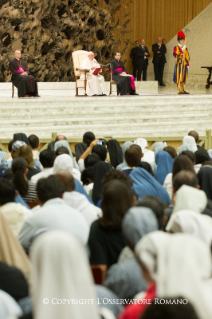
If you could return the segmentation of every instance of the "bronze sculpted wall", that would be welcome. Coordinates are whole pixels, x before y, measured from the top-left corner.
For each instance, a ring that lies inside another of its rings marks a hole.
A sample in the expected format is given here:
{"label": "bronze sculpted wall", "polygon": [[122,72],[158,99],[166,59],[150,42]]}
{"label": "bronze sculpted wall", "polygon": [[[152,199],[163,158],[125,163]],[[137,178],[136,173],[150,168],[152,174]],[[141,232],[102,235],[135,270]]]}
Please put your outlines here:
{"label": "bronze sculpted wall", "polygon": [[114,32],[117,28],[120,29],[126,28],[128,20],[121,26],[118,25],[113,17],[120,6],[120,0],[104,0],[104,8],[101,4],[103,0],[10,0],[10,1],[0,0],[0,82],[10,81],[10,75],[7,71],[9,62],[13,57],[14,49],[21,49],[22,53],[22,58],[28,63],[28,67],[32,75],[34,75],[38,81],[53,82],[61,81],[62,82],[74,80],[74,76],[72,60],[72,52],[81,49],[96,52],[96,57],[101,63],[105,63],[111,60],[112,54],[117,48],[120,43],[120,39],[114,40]]}

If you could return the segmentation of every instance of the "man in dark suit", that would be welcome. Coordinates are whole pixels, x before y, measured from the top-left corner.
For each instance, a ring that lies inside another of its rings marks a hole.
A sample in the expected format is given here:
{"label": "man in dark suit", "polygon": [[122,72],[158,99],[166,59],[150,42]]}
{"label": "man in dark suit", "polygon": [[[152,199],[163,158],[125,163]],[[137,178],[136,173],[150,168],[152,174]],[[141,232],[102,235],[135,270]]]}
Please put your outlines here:
{"label": "man in dark suit", "polygon": [[135,44],[136,46],[132,48],[130,55],[131,59],[132,59],[133,69],[133,74],[134,78],[137,78],[137,54],[139,43],[138,39],[137,41],[136,39]]}
{"label": "man in dark suit", "polygon": [[155,81],[159,81],[158,82],[160,86],[165,86],[165,84],[163,82],[163,77],[164,65],[166,62],[166,56],[165,58],[166,51],[166,47],[163,43],[162,45],[162,38],[160,37],[157,38],[157,43],[156,43],[152,45],[153,57],[153,61],[152,61],[154,65]]}
{"label": "man in dark suit", "polygon": [[[150,55],[148,49],[145,45],[145,40],[143,39],[141,39],[140,44],[138,47],[132,49],[130,57],[133,58],[133,62],[135,66],[136,70],[136,71],[135,75],[133,72],[133,76],[136,77],[136,72],[137,74],[137,81],[141,81],[141,75],[143,71],[143,81],[146,81],[147,75],[148,58]],[[133,50],[134,49],[136,50]]]}

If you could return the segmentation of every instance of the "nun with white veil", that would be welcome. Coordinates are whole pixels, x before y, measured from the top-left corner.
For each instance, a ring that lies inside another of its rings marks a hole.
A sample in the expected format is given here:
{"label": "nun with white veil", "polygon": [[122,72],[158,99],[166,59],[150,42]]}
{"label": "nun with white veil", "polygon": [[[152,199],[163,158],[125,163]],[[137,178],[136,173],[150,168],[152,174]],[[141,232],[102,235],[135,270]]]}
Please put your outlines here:
{"label": "nun with white veil", "polygon": [[[89,318],[96,319],[100,319],[99,311],[97,304],[97,299],[94,289],[93,280],[88,260],[85,249],[77,239],[66,232],[60,231],[52,231],[38,237],[33,244],[30,252],[30,256],[33,266],[31,276],[31,286],[34,314],[33,319],[85,319]],[[107,314],[105,318],[111,319],[115,318],[111,312],[106,310]]]}
{"label": "nun with white veil", "polygon": [[74,167],[73,159],[67,154],[63,154],[58,156],[57,157],[54,162],[53,170],[53,174],[57,174],[60,170],[66,170],[70,172],[73,176],[75,178],[80,181],[81,181],[81,174],[79,170],[75,168]]}
{"label": "nun with white veil", "polygon": [[204,319],[211,318],[212,310],[212,286],[210,281],[212,265],[210,248],[204,242],[190,234],[169,234],[157,231],[143,237],[136,246],[135,253],[143,268],[147,270],[150,276],[156,284],[157,298],[176,298],[180,296],[191,302],[195,309],[199,318]]}
{"label": "nun with white veil", "polygon": [[135,144],[140,146],[142,150],[143,155],[144,154],[142,158],[142,161],[147,162],[150,164],[155,162],[155,155],[153,151],[147,149],[148,144],[146,139],[142,138],[139,138],[135,140],[134,143]]}
{"label": "nun with white veil", "polygon": [[210,216],[196,213],[195,211],[187,210],[182,210],[175,213],[169,227],[169,232],[174,233],[184,233],[191,234],[198,238],[204,242],[210,247],[211,247],[212,241],[212,219]]}

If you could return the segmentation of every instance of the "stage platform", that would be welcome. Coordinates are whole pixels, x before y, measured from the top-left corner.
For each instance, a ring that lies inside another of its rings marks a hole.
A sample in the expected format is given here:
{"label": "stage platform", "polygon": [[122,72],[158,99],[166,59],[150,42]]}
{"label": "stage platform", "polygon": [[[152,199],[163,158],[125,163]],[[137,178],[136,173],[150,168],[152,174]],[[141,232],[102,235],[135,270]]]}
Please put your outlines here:
{"label": "stage platform", "polygon": [[176,85],[165,87],[157,87],[155,82],[137,83],[137,90],[140,96],[115,96],[115,87],[113,95],[104,97],[75,97],[74,83],[39,83],[39,90],[40,98],[22,98],[18,99],[16,89],[15,92],[15,98],[11,98],[11,83],[0,83],[0,139],[11,139],[14,132],[24,132],[28,135],[33,133],[38,135],[41,138],[51,138],[52,132],[60,133],[65,135],[69,138],[81,138],[85,131],[94,131],[97,137],[104,137],[108,138],[117,137],[124,137],[128,138],[135,137],[161,137],[182,136],[187,134],[189,130],[197,130],[200,135],[205,135],[205,131],[212,128],[212,90],[207,90],[204,88],[185,88],[192,94],[188,95],[176,95]]}

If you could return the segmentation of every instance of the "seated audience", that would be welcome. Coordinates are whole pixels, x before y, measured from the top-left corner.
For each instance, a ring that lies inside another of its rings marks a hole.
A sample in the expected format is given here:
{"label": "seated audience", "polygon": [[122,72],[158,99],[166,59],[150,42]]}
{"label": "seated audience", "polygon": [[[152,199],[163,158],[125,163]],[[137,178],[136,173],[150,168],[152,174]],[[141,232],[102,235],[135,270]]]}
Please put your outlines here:
{"label": "seated audience", "polygon": [[134,144],[127,148],[127,149],[125,152],[125,160],[128,166],[122,169],[122,170],[125,174],[130,175],[130,174],[133,170],[133,169],[139,165],[143,156],[142,150],[140,146]]}
{"label": "seated audience", "polygon": [[134,143],[135,144],[140,146],[143,152],[142,162],[143,161],[150,163],[154,163],[155,161],[155,155],[153,151],[147,149],[148,144],[146,139],[142,138],[139,138],[135,140]]}
{"label": "seated audience", "polygon": [[157,302],[153,302],[152,304],[147,307],[143,314],[139,319],[162,319],[166,318],[177,319],[200,319],[197,315],[191,303],[189,302],[186,304],[182,304],[180,303],[176,304],[177,300],[181,300],[185,298],[175,296],[177,297],[173,298],[166,298],[158,299]]}
{"label": "seated audience", "polygon": [[101,196],[102,186],[101,182],[106,173],[112,169],[112,166],[105,162],[101,161],[94,165],[93,181],[94,183],[92,194],[92,198],[95,205],[97,205],[100,200],[101,200]]}
{"label": "seated audience", "polygon": [[26,145],[30,145],[29,142],[29,141],[25,133],[14,133],[13,136],[13,142],[17,141],[21,141],[25,143]]}
{"label": "seated audience", "polygon": [[48,176],[53,174],[53,166],[55,158],[55,152],[51,150],[47,149],[40,153],[40,161],[43,167],[43,170],[39,173],[33,176],[32,176],[31,180],[33,183],[37,183],[37,181],[41,178],[43,178],[48,177]]}
{"label": "seated audience", "polygon": [[[5,265],[4,267],[3,262],[9,266],[17,267],[16,268],[18,269],[22,272],[27,280],[29,280],[30,268],[30,263],[28,258],[20,244],[17,239],[14,235],[6,219],[0,211],[0,223],[1,227],[0,236],[0,261],[2,264],[2,271],[6,267],[7,271],[8,269]],[[13,283],[11,271],[12,270],[10,267],[10,273],[7,277],[11,277],[11,289],[16,289],[14,288],[16,287],[13,288]],[[23,297],[22,293],[25,293],[22,291],[18,291],[18,286],[16,294]],[[4,284],[3,280],[1,277],[0,284]],[[14,269],[13,273],[17,273],[18,272]],[[9,284],[7,289],[10,289]]]}
{"label": "seated audience", "polygon": [[1,166],[0,164],[3,173],[3,177],[9,179],[11,179],[12,178],[10,170],[11,165],[12,167],[12,162],[15,158],[19,157],[19,150],[21,146],[26,145],[26,143],[21,141],[17,141],[13,142],[12,140],[11,154],[11,158],[7,159],[9,160],[3,159],[1,161]]}
{"label": "seated audience", "polygon": [[[182,170],[186,170],[195,173],[194,166],[190,158],[190,154],[189,156],[186,154],[180,154],[179,157],[178,155],[174,161],[173,166],[172,173],[167,174],[166,178],[165,178],[163,186],[167,191],[171,200],[172,197],[173,180],[175,176],[175,175]],[[186,152],[188,152],[187,150]]]}
{"label": "seated audience", "polygon": [[211,248],[212,240],[212,218],[206,215],[201,214],[197,214],[195,211],[187,210],[182,210],[178,212],[177,212],[173,218],[170,224],[170,230],[168,230],[172,233],[185,233],[190,234],[198,238],[208,245],[209,248]]}
{"label": "seated audience", "polygon": [[167,146],[162,150],[168,152],[171,156],[174,160],[177,156],[177,153],[174,147],[170,146]]}
{"label": "seated audience", "polygon": [[197,150],[202,150],[206,152],[207,154],[207,152],[204,148],[199,145],[198,146],[199,138],[199,134],[195,131],[190,131],[188,134],[188,135],[193,137],[195,140],[197,148]]}
{"label": "seated audience", "polygon": [[86,157],[84,161],[84,165],[85,169],[89,168],[93,168],[95,164],[101,161],[101,160],[98,154],[94,153],[89,154],[87,157]]}
{"label": "seated audience", "polygon": [[69,155],[69,151],[66,147],[62,146],[58,148],[55,153],[56,157],[60,155],[65,154]]}
{"label": "seated audience", "polygon": [[64,170],[60,170],[59,172],[58,170],[57,176],[59,177],[63,184],[65,189],[65,194],[64,192],[63,198],[66,204],[80,212],[83,216],[88,224],[89,227],[95,220],[102,216],[102,212],[101,209],[92,204],[87,200],[86,196],[75,191],[75,184],[74,179],[72,175],[69,171]]}
{"label": "seated audience", "polygon": [[128,148],[132,145],[133,145],[133,143],[129,141],[128,141],[124,143],[123,142],[122,149],[122,163],[117,166],[116,168],[117,170],[121,170],[126,167],[127,167],[127,164],[125,158],[125,153]]}
{"label": "seated audience", "polygon": [[154,177],[153,171],[151,165],[147,162],[141,161],[138,165],[137,167],[140,167],[144,169],[148,172]]}
{"label": "seated audience", "polygon": [[94,171],[93,167],[89,167],[91,168],[87,168],[82,171],[81,176],[81,181],[85,190],[88,195],[92,198],[92,193],[94,182],[93,184],[94,176]]}
{"label": "seated audience", "polygon": [[37,158],[39,161],[39,153],[40,155],[39,150],[40,144],[38,136],[37,136],[33,134],[29,136],[28,137],[29,145],[31,146],[33,153],[33,159],[34,157]]}
{"label": "seated audience", "polygon": [[125,245],[121,225],[126,212],[129,208],[133,206],[133,195],[131,190],[129,186],[120,181],[114,180],[106,184],[104,188],[102,203],[101,205],[103,216],[91,225],[88,243],[90,250],[90,262],[92,265],[101,264],[107,265],[108,268],[113,264],[117,262],[119,255],[121,251]]}
{"label": "seated audience", "polygon": [[210,161],[210,158],[208,153],[203,149],[204,150],[197,150],[195,153],[196,158],[196,162],[195,169],[196,173],[198,173],[200,169],[201,168],[203,163],[207,161]]}
{"label": "seated audience", "polygon": [[202,166],[202,167],[198,173],[197,176],[199,181],[200,189],[204,191],[205,192],[208,199],[211,200],[212,200],[212,166],[211,166],[205,165],[207,166]]}
{"label": "seated audience", "polygon": [[0,179],[0,210],[1,212],[4,216],[10,226],[13,233],[15,237],[17,237],[20,230],[25,219],[30,215],[30,211],[25,207],[19,203],[15,203],[15,198],[17,195],[15,188],[15,187],[12,182],[5,179]]}
{"label": "seated audience", "polygon": [[54,151],[54,147],[56,142],[62,140],[67,140],[67,139],[63,134],[62,136],[61,134],[57,136],[54,141],[53,141],[48,144],[47,149]]}
{"label": "seated audience", "polygon": [[133,253],[135,247],[139,240],[145,235],[151,232],[158,230],[158,224],[157,219],[155,215],[151,209],[143,207],[133,207],[127,211],[122,223],[122,229],[126,243],[131,251],[131,255],[125,256],[125,259],[111,266],[107,273],[104,285],[118,295],[120,299],[132,299],[138,293],[142,292],[146,287],[147,283],[143,277],[141,273],[139,265]]}
{"label": "seated audience", "polygon": [[4,291],[0,290],[0,318],[15,318],[20,317],[23,313],[20,307],[14,299],[8,294]]}
{"label": "seated audience", "polygon": [[83,142],[75,144],[76,160],[78,162],[81,156],[86,150],[90,145],[90,144],[94,139],[95,141],[95,136],[93,132],[86,132],[85,134],[84,132],[83,138]]}
{"label": "seated audience", "polygon": [[[87,257],[86,252],[82,244],[72,235],[64,231],[52,231],[40,236],[35,241],[30,252],[30,257],[33,267],[31,277],[31,286],[33,302],[33,318],[59,319],[84,318],[100,319],[99,310],[96,302],[87,302],[83,304],[79,301],[86,301],[96,300],[96,296],[94,288],[92,276]],[[62,300],[78,301],[77,304],[71,304],[67,302],[63,304],[47,305],[42,302],[41,297],[48,296],[48,300],[54,300],[54,298],[58,298]]]}
{"label": "seated audience", "polygon": [[70,157],[72,158],[74,166],[74,168],[79,170],[79,167],[77,163],[75,162],[74,157],[70,148],[68,141],[65,139],[61,140],[59,140],[55,143],[54,147],[54,151],[56,152],[58,148],[62,147],[66,147],[68,149]]}
{"label": "seated audience", "polygon": [[70,172],[74,177],[75,178],[80,181],[81,179],[81,175],[78,169],[74,168],[74,164],[73,161],[74,161],[71,156],[66,154],[62,154],[57,157],[56,158],[54,162],[53,170],[53,174],[57,174],[59,170],[66,170]]}
{"label": "seated audience", "polygon": [[132,187],[135,192],[136,193],[139,200],[143,198],[142,197],[146,195],[150,195],[155,196],[162,200],[162,202],[166,205],[170,205],[171,202],[167,192],[163,187],[163,186],[159,184],[157,180],[148,172],[144,169],[139,167],[137,167],[130,173],[130,177],[133,182],[133,187]]}
{"label": "seated audience", "polygon": [[173,164],[174,160],[168,152],[162,151],[157,152],[157,153],[155,157],[155,161],[157,165],[156,173],[155,176],[158,182],[163,186],[166,176],[172,172]]}
{"label": "seated audience", "polygon": [[83,216],[77,211],[66,204],[62,199],[65,190],[64,186],[59,177],[54,175],[50,175],[49,177],[40,179],[37,184],[37,191],[38,201],[41,207],[35,213],[30,215],[25,221],[20,232],[18,237],[20,242],[26,251],[29,251],[32,241],[40,234],[52,230],[64,230],[76,236],[85,244],[88,238],[89,229],[85,220]]}
{"label": "seated audience", "polygon": [[12,167],[11,172],[12,170],[12,180],[14,185],[16,189],[20,194],[26,203],[27,202],[32,202],[36,201],[37,197],[36,188],[35,184],[27,179],[27,175],[29,170],[27,166],[27,162],[22,158],[20,157],[13,160]]}
{"label": "seated audience", "polygon": [[110,161],[111,165],[115,168],[121,163],[122,163],[122,150],[117,140],[113,139],[109,140],[108,139],[107,146],[110,157]]}
{"label": "seated audience", "polygon": [[[168,223],[165,230],[169,230],[171,222],[172,219],[175,213],[184,209],[194,211],[200,214],[201,213],[205,212],[205,211],[207,207],[207,198],[205,192],[200,190],[196,188],[185,185],[184,185],[180,187],[180,188],[176,193],[174,197],[174,205],[172,213]],[[211,210],[209,213],[211,214]]]}

